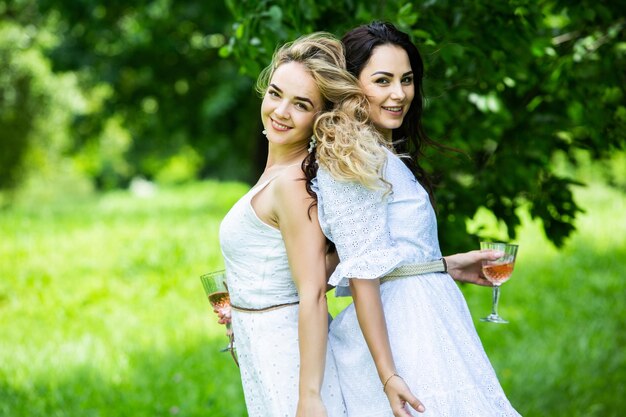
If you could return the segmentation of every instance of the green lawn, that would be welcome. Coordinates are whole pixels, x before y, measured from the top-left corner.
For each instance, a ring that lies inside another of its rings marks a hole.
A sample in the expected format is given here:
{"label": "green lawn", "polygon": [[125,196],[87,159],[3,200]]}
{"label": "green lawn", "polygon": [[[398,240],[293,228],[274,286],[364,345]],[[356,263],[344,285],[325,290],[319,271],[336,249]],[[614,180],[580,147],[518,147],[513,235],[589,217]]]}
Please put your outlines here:
{"label": "green lawn", "polygon": [[[227,354],[217,352],[226,342],[222,327],[216,324],[197,276],[222,266],[217,239],[220,218],[246,189],[242,184],[205,182],[177,188],[161,189],[153,198],[141,199],[120,191],[87,199],[0,211],[0,416],[187,416],[234,417],[246,415],[237,370]],[[588,212],[579,218],[578,231],[560,252],[550,245],[534,223],[526,220],[519,237],[520,251],[513,279],[503,287],[500,312],[512,322],[508,326],[477,322],[490,308],[490,288],[463,287],[483,343],[513,404],[525,416],[621,416],[626,408],[626,196],[600,185],[577,190],[577,200]],[[335,314],[346,301],[331,300],[331,309]]]}

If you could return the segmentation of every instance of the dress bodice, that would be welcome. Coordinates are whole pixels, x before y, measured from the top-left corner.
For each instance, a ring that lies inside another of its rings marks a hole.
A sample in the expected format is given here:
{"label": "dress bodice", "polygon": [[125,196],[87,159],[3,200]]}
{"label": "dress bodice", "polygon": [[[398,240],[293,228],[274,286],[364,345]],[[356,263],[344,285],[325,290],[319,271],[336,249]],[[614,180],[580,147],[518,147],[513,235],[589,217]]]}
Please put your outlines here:
{"label": "dress bodice", "polygon": [[337,181],[328,171],[320,167],[312,188],[317,192],[319,220],[324,234],[335,243],[341,261],[328,283],[341,287],[348,285],[348,278],[379,278],[401,265],[431,261],[441,258],[437,233],[436,217],[427,193],[397,155],[388,151],[388,157],[383,172],[383,179],[393,186],[390,192],[383,185],[379,190],[373,191],[356,182]]}
{"label": "dress bodice", "polygon": [[249,308],[263,308],[279,304],[288,303],[298,301],[298,293],[290,271],[286,250],[280,230],[265,223],[257,215],[251,203],[252,198],[259,192],[266,187],[271,179],[254,187],[235,204],[224,218],[220,226],[219,237],[227,275],[227,282],[232,303],[237,306]]}

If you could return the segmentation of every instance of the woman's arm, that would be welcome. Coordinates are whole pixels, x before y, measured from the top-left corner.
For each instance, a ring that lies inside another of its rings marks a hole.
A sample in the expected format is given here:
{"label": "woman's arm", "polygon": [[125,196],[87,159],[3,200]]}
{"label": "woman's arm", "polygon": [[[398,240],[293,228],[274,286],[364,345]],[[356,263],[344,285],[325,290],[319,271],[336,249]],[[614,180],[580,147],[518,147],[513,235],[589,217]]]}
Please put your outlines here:
{"label": "woman's arm", "polygon": [[326,264],[325,260],[326,242],[318,222],[316,210],[309,210],[311,200],[305,189],[303,181],[295,180],[293,176],[285,175],[275,181],[275,207],[276,219],[284,239],[291,271],[298,290],[300,302],[298,327],[300,359],[299,399],[297,413],[297,417],[312,416],[327,416],[321,398],[321,387],[324,375],[328,332],[328,311],[326,297]]}
{"label": "woman's arm", "polygon": [[502,252],[491,250],[474,250],[468,252],[445,256],[448,272],[453,279],[460,282],[471,283],[483,286],[493,286],[484,276],[482,269],[482,261],[487,260],[494,260],[502,256]]}
{"label": "woman's arm", "polygon": [[408,387],[397,373],[391,351],[381,298],[379,280],[350,279],[350,284],[358,321],[368,347],[375,363],[381,383],[390,403],[394,416],[399,417],[411,417],[405,407],[406,402],[417,411],[424,412],[424,407],[421,403],[411,392]]}

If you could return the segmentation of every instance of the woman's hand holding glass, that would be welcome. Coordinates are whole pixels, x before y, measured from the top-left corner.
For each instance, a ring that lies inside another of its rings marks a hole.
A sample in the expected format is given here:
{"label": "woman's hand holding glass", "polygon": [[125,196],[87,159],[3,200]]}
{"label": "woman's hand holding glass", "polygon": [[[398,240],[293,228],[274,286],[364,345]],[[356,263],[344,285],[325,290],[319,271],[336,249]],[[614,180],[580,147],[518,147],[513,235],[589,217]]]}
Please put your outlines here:
{"label": "woman's hand holding glass", "polygon": [[231,335],[228,333],[232,330],[230,329],[231,319],[231,309],[230,304],[220,308],[213,308],[213,311],[217,314],[218,318],[218,323],[221,324],[226,325],[227,329],[227,335]]}
{"label": "woman's hand holding glass", "polygon": [[504,253],[498,250],[474,250],[472,251],[445,256],[447,267],[447,271],[452,278],[459,282],[470,283],[482,286],[494,286],[485,276],[483,272],[483,262],[492,261],[502,257]]}
{"label": "woman's hand holding glass", "polygon": [[496,250],[501,251],[502,255],[496,259],[483,261],[482,266],[484,276],[493,284],[492,311],[490,315],[481,319],[481,321],[496,323],[509,323],[499,315],[497,310],[500,293],[500,285],[507,281],[510,277],[513,271],[517,253],[518,245],[502,243],[486,242],[480,242],[481,249],[490,250]]}
{"label": "woman's hand holding glass", "polygon": [[226,275],[224,270],[220,270],[205,274],[200,277],[205,292],[214,311],[218,316],[218,323],[226,325],[226,333],[230,343],[220,351],[224,352],[229,351],[237,365],[238,365],[234,344],[234,336],[231,325],[231,313],[230,296],[228,292],[228,288],[226,282]]}

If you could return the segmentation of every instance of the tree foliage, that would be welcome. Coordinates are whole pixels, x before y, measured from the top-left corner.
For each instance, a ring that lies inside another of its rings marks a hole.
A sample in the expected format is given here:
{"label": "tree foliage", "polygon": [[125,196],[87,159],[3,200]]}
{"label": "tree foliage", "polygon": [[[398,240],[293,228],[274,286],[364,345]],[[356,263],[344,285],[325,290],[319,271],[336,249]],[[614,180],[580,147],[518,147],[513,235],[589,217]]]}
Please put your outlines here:
{"label": "tree foliage", "polygon": [[[541,219],[548,237],[559,246],[570,233],[579,210],[572,197],[573,180],[554,169],[553,160],[561,155],[576,163],[571,153],[580,148],[601,159],[624,147],[626,121],[625,88],[626,22],[620,2],[503,0],[492,2],[431,0],[420,2],[397,0],[374,2],[362,0],[226,0],[222,3],[159,0],[130,3],[56,0],[0,2],[0,127],[2,146],[9,151],[0,166],[0,188],[19,182],[19,166],[33,148],[46,149],[45,134],[28,120],[46,124],[47,96],[57,97],[59,90],[30,89],[43,77],[75,80],[76,98],[63,108],[72,130],[64,129],[67,145],[56,148],[102,188],[124,186],[136,174],[168,182],[200,177],[253,179],[264,162],[264,138],[260,135],[259,100],[252,88],[254,79],[279,44],[311,31],[324,30],[340,36],[352,27],[376,19],[391,21],[412,35],[426,59],[426,128],[432,139],[463,150],[463,154],[430,153],[424,163],[438,181],[437,200],[444,250],[475,248],[475,238],[466,233],[468,219],[486,210],[514,237],[521,206],[528,207],[533,218]],[[21,56],[38,56],[49,74],[36,73],[16,64]],[[30,34],[28,39],[53,39],[47,42],[17,43],[6,36],[7,28]]]}
{"label": "tree foliage", "polygon": [[[134,176],[139,175],[171,182],[205,175],[251,179],[254,144],[250,139],[251,131],[259,132],[258,121],[249,115],[257,113],[257,104],[251,78],[238,76],[237,63],[218,57],[218,48],[224,44],[224,34],[230,25],[227,9],[219,2],[175,2],[163,1],[127,3],[123,2],[62,1],[50,0],[36,2],[27,0],[10,6],[0,1],[0,25],[11,23],[38,33],[49,30],[59,39],[57,43],[40,47],[56,74],[75,74],[91,105],[84,112],[74,115],[71,153],[82,168],[103,189],[124,185]],[[18,132],[24,146],[29,143],[25,128]]]}
{"label": "tree foliage", "polygon": [[75,75],[70,73],[60,74],[53,71],[49,60],[42,51],[45,47],[55,42],[55,37],[44,28],[25,27],[10,21],[0,23],[0,142],[3,149],[0,153],[0,189],[11,189],[29,178],[29,166],[35,167],[38,174],[46,176],[59,169],[72,170],[71,165],[64,155],[65,151],[71,147],[69,133],[74,115],[82,113],[85,107],[85,100],[78,87]]}
{"label": "tree foliage", "polygon": [[559,246],[573,229],[575,216],[581,211],[572,198],[571,188],[576,182],[555,172],[551,163],[555,155],[563,152],[569,155],[576,148],[589,150],[595,157],[605,157],[625,145],[626,111],[625,100],[626,72],[618,70],[626,67],[626,22],[619,4],[611,2],[524,1],[474,2],[429,1],[419,4],[398,0],[371,6],[365,2],[291,2],[287,1],[257,2],[255,10],[245,2],[227,2],[237,20],[229,44],[221,50],[225,55],[232,54],[238,59],[244,72],[253,74],[268,60],[275,44],[313,30],[327,30],[340,35],[356,24],[378,19],[389,20],[411,34],[427,61],[425,87],[427,106],[425,121],[428,134],[440,142],[463,150],[467,157],[431,155],[427,162],[439,181],[437,194],[444,248],[461,249],[475,246],[474,238],[466,234],[466,224],[481,208],[485,208],[504,224],[511,238],[520,220],[517,210],[520,206],[528,206],[532,217],[542,220],[546,233]]}

